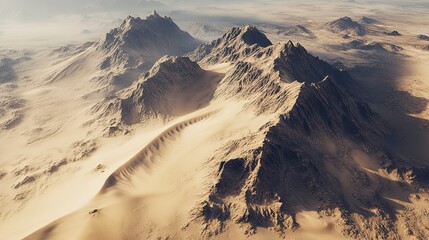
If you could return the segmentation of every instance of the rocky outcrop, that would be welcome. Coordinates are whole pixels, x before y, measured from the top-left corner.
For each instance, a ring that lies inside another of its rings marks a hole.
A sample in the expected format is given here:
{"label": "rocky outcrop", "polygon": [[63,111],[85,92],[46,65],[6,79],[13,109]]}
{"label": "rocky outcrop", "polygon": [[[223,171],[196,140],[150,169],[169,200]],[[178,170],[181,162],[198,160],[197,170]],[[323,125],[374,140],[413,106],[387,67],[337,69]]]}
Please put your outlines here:
{"label": "rocky outcrop", "polygon": [[391,32],[384,32],[385,35],[390,36],[401,36],[403,35],[399,33],[399,32],[395,30]]}
{"label": "rocky outcrop", "polygon": [[421,40],[429,41],[429,36],[421,34],[422,35],[418,35],[417,38]]}

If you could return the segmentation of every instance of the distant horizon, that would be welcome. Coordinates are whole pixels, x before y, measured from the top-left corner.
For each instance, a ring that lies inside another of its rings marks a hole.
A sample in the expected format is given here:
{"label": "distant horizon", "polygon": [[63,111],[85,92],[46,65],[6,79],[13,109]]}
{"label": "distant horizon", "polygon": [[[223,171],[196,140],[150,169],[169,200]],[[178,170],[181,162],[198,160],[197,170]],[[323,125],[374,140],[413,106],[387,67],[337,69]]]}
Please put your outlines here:
{"label": "distant horizon", "polygon": [[[236,26],[261,22],[273,23],[285,19],[295,21],[311,21],[310,15],[328,20],[346,16],[362,16],[366,14],[374,16],[385,10],[395,11],[399,14],[403,14],[402,10],[405,5],[412,8],[415,6],[424,5],[424,1],[409,3],[405,1],[356,1],[325,1],[321,8],[334,9],[330,11],[317,11],[310,6],[317,1],[289,1],[273,0],[268,3],[264,1],[220,1],[214,3],[210,1],[147,1],[134,0],[120,1],[111,0],[107,1],[59,1],[45,0],[41,2],[20,0],[16,1],[0,0],[0,48],[52,47],[70,44],[77,44],[89,41],[94,41],[111,29],[118,26],[123,19],[129,15],[143,18],[155,10],[162,15],[167,15],[172,17],[178,25],[184,27],[193,23],[208,23],[226,26]],[[339,12],[333,10],[340,9],[358,2],[372,2],[357,9],[344,12],[340,15],[336,13],[331,15],[326,12]],[[280,19],[273,19],[271,14],[260,13],[255,14],[254,9],[264,9],[274,6]],[[309,12],[309,16],[302,18],[298,12]]]}

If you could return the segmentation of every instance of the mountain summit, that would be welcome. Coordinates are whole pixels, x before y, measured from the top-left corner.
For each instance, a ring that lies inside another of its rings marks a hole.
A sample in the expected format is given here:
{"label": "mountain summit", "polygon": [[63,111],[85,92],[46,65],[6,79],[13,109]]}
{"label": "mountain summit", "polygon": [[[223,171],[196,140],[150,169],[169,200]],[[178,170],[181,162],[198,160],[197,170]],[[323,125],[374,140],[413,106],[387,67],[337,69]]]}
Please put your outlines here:
{"label": "mountain summit", "polygon": [[209,43],[200,45],[199,48],[189,55],[191,59],[198,61],[202,59],[206,56],[210,54],[212,57],[212,59],[206,61],[218,61],[222,59],[227,58],[230,60],[234,60],[244,56],[248,55],[253,52],[257,49],[261,47],[266,47],[272,45],[271,41],[261,32],[257,28],[253,26],[246,25],[242,27],[235,27],[230,30],[226,33],[220,38]]}
{"label": "mountain summit", "polygon": [[108,54],[102,68],[108,67],[112,64],[123,64],[126,66],[134,66],[146,61],[147,65],[151,65],[164,55],[173,55],[180,56],[195,49],[198,46],[199,42],[187,33],[181,30],[173,21],[170,17],[161,17],[155,10],[153,14],[143,19],[136,17],[128,16],[119,27],[112,30],[108,33],[101,40],[96,43],[98,49]]}
{"label": "mountain summit", "polygon": [[116,90],[121,90],[131,85],[139,76],[143,74],[151,68],[155,62],[165,55],[181,56],[195,49],[201,43],[189,34],[178,27],[170,17],[161,17],[155,10],[153,14],[143,19],[139,17],[128,16],[119,27],[113,29],[97,41],[86,46],[81,46],[85,51],[78,55],[65,65],[51,77],[50,81],[55,81],[69,77],[81,75],[84,70],[94,72],[90,79],[86,79],[87,82],[91,82],[94,92],[102,92],[108,95],[115,94]]}
{"label": "mountain summit", "polygon": [[341,33],[352,34],[356,35],[361,36],[366,34],[366,30],[364,26],[357,22],[352,19],[352,18],[346,16],[327,23],[326,25],[327,29],[335,33]]}

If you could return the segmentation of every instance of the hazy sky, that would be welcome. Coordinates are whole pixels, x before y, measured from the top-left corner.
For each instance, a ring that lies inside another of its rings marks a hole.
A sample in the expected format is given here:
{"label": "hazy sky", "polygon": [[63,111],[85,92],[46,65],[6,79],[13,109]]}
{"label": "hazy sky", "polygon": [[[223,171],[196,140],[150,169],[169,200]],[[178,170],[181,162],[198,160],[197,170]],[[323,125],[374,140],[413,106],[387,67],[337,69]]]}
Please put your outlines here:
{"label": "hazy sky", "polygon": [[429,0],[406,1],[393,0],[256,0],[127,0],[0,0],[0,47],[17,47],[48,46],[94,40],[110,29],[116,27],[127,15],[140,16],[145,16],[155,9],[163,15],[171,15],[180,24],[187,21],[221,21],[236,25],[261,21],[283,21],[283,17],[290,19],[301,19],[307,14],[304,10],[327,17],[341,17],[341,15],[360,15],[365,11],[374,13],[381,9],[385,10],[402,5],[399,10],[403,11],[405,5],[410,5],[429,8]]}

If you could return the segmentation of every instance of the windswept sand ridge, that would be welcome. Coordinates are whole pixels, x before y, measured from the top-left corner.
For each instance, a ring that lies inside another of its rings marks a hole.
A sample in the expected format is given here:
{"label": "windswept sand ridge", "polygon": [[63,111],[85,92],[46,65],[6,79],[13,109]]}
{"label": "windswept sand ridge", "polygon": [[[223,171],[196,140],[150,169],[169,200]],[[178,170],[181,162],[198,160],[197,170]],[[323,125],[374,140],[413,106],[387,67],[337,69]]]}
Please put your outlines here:
{"label": "windswept sand ridge", "polygon": [[156,158],[151,157],[157,154],[166,142],[174,139],[182,130],[191,125],[212,116],[216,112],[211,112],[195,117],[191,118],[176,124],[166,130],[159,135],[153,140],[149,143],[138,153],[126,163],[120,167],[108,177],[108,178],[100,191],[101,195],[116,185],[120,181],[125,181],[130,179],[130,175],[132,175],[135,170],[142,167],[148,171],[150,171],[156,160]]}
{"label": "windswept sand ridge", "polygon": [[[195,239],[199,239],[199,231],[195,229],[182,229],[190,220],[190,211],[211,185],[211,180],[206,178],[207,174],[216,170],[216,163],[210,163],[210,159],[214,151],[225,142],[258,130],[263,125],[270,120],[272,116],[257,116],[253,113],[241,110],[244,103],[223,102],[202,110],[200,114],[196,113],[186,116],[154,137],[145,148],[135,155],[135,161],[126,163],[112,173],[121,177],[115,184],[101,191],[86,205],[79,210],[55,221],[31,235],[27,239],[118,239],[127,236],[139,239],[148,237],[150,239],[159,236],[169,236],[179,240],[191,236]],[[119,222],[107,230],[103,226],[112,222]],[[146,155],[145,151],[152,151],[144,160],[136,156]],[[142,162],[148,160],[150,168]],[[223,108],[219,111],[215,111],[219,107]],[[122,222],[122,218],[130,221]],[[95,209],[94,213],[88,214]]]}

